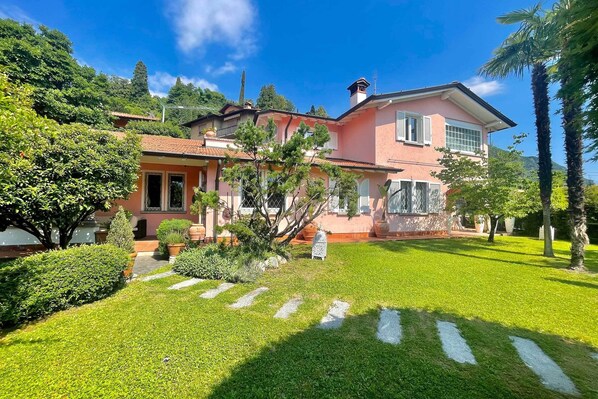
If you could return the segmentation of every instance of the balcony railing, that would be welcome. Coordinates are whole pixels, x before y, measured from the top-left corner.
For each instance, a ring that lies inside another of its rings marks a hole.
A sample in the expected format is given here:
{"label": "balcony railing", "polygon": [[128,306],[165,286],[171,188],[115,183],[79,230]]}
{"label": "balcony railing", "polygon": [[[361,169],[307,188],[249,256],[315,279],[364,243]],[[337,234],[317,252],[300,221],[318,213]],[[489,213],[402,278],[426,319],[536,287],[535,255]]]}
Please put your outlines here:
{"label": "balcony railing", "polygon": [[221,128],[217,130],[217,137],[222,138],[232,138],[233,135],[234,137],[234,134],[238,127],[238,125],[234,125],[225,128]]}

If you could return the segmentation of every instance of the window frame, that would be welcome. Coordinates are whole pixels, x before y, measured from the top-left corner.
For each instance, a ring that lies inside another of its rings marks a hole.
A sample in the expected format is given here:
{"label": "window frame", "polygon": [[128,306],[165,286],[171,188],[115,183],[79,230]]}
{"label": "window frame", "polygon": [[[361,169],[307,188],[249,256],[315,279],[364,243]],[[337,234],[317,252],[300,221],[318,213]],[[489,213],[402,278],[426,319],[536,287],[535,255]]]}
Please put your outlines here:
{"label": "window frame", "polygon": [[[166,172],[166,186],[165,188],[167,193],[166,198],[166,212],[185,212],[186,208],[186,200],[185,196],[186,190],[186,174],[182,172]],[[181,203],[182,201],[181,207],[171,207],[170,184],[170,180],[171,176],[178,176],[182,177],[182,194]]]}
{"label": "window frame", "polygon": [[[142,173],[142,185],[141,208],[141,213],[187,213],[187,201],[186,197],[187,193],[187,172],[183,172],[162,170],[144,170]],[[146,203],[148,186],[147,181],[149,175],[160,175],[161,186],[160,193],[161,197],[159,209],[155,208],[147,208]],[[182,197],[183,207],[174,209],[169,207],[170,203],[169,176],[171,175],[178,175],[183,177],[183,190]]]}
{"label": "window frame", "polygon": [[[405,142],[412,144],[423,144],[423,115],[411,112],[405,111],[404,113],[405,117],[404,121],[405,125]],[[411,135],[412,131],[410,122],[412,119],[416,121],[416,138],[414,141]],[[421,140],[418,139],[421,137]]]}
{"label": "window frame", "polygon": [[[399,190],[404,183],[410,184],[410,195],[408,208],[405,212],[401,209],[401,205],[406,194],[402,191],[398,194],[399,198],[399,205],[396,211],[389,209],[390,201],[387,201],[387,213],[406,216],[419,216],[436,215],[441,213],[441,210],[435,211],[431,211],[430,204],[431,206],[430,194],[431,192],[430,185],[435,184],[439,186],[439,193],[442,194],[442,184],[438,182],[424,180],[408,179],[397,179],[392,181],[392,183],[398,183]],[[418,183],[425,184],[425,193],[424,197],[425,203],[425,209],[421,212],[415,212],[414,208],[416,197],[416,192],[415,188]],[[388,195],[392,195],[391,191]]]}
{"label": "window frame", "polygon": [[[246,207],[242,206],[243,200],[243,194],[244,190],[243,185],[243,181],[240,182],[239,189],[239,210],[241,214],[251,214],[256,207]],[[266,199],[266,205],[269,214],[276,214],[280,209],[280,207],[275,208],[271,208],[268,203],[267,198]],[[267,172],[262,170],[262,185],[266,185]],[[283,201],[283,211],[286,206],[287,197],[285,194]]]}
{"label": "window frame", "polygon": [[448,144],[448,134],[449,132],[447,127],[449,126],[475,131],[479,133],[479,147],[477,151],[484,151],[484,141],[483,130],[481,126],[467,122],[445,118],[445,145],[451,152],[464,154],[467,155],[477,155],[475,151],[455,149],[450,148]]}

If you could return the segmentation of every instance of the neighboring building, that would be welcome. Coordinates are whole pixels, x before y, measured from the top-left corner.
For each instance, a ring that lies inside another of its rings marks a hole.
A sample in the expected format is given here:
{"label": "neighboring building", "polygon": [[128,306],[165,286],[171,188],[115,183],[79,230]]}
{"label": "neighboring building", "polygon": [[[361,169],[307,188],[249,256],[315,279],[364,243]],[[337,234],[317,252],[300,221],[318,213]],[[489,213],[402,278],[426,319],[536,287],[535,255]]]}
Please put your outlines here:
{"label": "neighboring building", "polygon": [[149,116],[137,115],[118,112],[110,112],[113,118],[113,125],[118,128],[122,128],[126,126],[129,121],[145,121],[158,122],[159,120],[158,118]]}
{"label": "neighboring building", "polygon": [[[350,85],[350,109],[335,119],[276,110],[259,110],[247,104],[243,107],[228,104],[217,114],[208,115],[185,124],[191,128],[191,139],[142,135],[143,154],[137,192],[119,203],[138,217],[147,219],[147,235],[154,235],[161,220],[168,218],[184,218],[196,221],[197,217],[189,212],[194,187],[201,187],[205,190],[218,190],[222,199],[234,209],[245,213],[251,210],[241,190],[235,191],[219,179],[227,152],[237,126],[247,119],[264,126],[270,118],[278,125],[277,140],[285,141],[295,132],[301,121],[313,127],[315,123],[326,124],[332,137],[327,145],[332,151],[326,160],[363,175],[358,184],[360,199],[360,215],[348,220],[345,207],[338,199],[331,200],[330,209],[316,220],[326,230],[335,234],[357,237],[373,236],[373,221],[381,216],[382,206],[378,186],[392,179],[391,192],[402,189],[387,206],[391,235],[443,234],[447,228],[447,219],[441,204],[447,188],[430,176],[430,172],[440,170],[438,147],[446,147],[475,157],[478,150],[487,153],[488,134],[511,127],[516,124],[459,82],[419,89],[367,96],[368,82],[362,78]],[[225,224],[224,215],[209,213],[202,218],[209,237],[213,235],[214,223]],[[208,137],[203,133],[216,127],[216,137]],[[284,205],[282,197],[274,207]],[[314,164],[314,173],[321,173]]]}

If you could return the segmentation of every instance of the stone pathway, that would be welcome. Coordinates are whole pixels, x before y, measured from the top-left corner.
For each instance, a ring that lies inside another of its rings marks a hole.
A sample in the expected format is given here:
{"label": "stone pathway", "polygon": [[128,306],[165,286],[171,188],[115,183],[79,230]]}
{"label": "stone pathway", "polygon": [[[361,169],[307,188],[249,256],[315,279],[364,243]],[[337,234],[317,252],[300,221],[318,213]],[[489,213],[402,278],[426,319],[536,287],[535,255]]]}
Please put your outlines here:
{"label": "stone pathway", "polygon": [[297,311],[299,307],[304,301],[300,298],[293,298],[284,304],[277,312],[274,316],[274,318],[286,319],[288,318]]}
{"label": "stone pathway", "polygon": [[437,320],[436,324],[441,341],[443,350],[448,357],[460,363],[477,364],[474,356],[470,348],[458,329],[455,323]]}
{"label": "stone pathway", "polygon": [[177,274],[173,271],[168,271],[166,272],[160,273],[144,277],[139,280],[145,282],[146,282],[171,276]]}
{"label": "stone pathway", "polygon": [[245,295],[237,300],[238,301],[229,306],[235,309],[247,307],[251,305],[256,297],[264,292],[265,292],[269,289],[266,287],[261,287]]}
{"label": "stone pathway", "polygon": [[169,287],[168,286],[168,290],[177,290],[195,285],[205,280],[197,278],[192,278],[176,284],[175,284]]}
{"label": "stone pathway", "polygon": [[226,291],[234,287],[236,285],[232,283],[221,283],[217,288],[211,289],[207,291],[200,295],[201,298],[208,299],[212,299],[214,298],[221,293]]}
{"label": "stone pathway", "polygon": [[336,329],[340,328],[345,318],[346,313],[349,308],[349,303],[337,300],[335,300],[329,310],[326,316],[323,317],[319,325],[319,328],[324,329]]}
{"label": "stone pathway", "polygon": [[168,260],[162,259],[161,255],[154,255],[153,253],[149,253],[139,252],[137,258],[136,256],[135,263],[133,269],[133,273],[139,275],[147,274],[164,266],[168,264]]}
{"label": "stone pathway", "polygon": [[513,336],[509,336],[520,357],[527,366],[539,377],[543,385],[550,389],[561,393],[579,396],[579,392],[571,380],[566,376],[562,370],[551,358],[547,356],[537,344],[531,340]]}
{"label": "stone pathway", "polygon": [[396,310],[383,308],[380,314],[377,331],[377,337],[380,341],[396,345],[400,343],[402,336],[402,328],[400,322],[400,312]]}

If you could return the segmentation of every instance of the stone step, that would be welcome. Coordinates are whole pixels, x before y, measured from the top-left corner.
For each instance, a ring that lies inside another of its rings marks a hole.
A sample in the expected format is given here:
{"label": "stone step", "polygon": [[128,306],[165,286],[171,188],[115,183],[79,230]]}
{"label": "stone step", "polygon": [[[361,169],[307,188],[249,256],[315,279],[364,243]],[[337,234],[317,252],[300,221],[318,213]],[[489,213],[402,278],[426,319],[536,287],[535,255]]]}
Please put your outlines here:
{"label": "stone step", "polygon": [[268,288],[266,287],[260,287],[243,296],[230,306],[230,307],[235,309],[247,307],[253,304],[253,302],[257,296],[268,290]]}
{"label": "stone step", "polygon": [[277,312],[274,316],[274,318],[286,319],[296,312],[297,312],[298,308],[304,301],[300,298],[293,298],[284,304]]}
{"label": "stone step", "polygon": [[380,314],[377,331],[377,337],[380,341],[396,345],[400,343],[402,336],[402,329],[400,321],[400,312],[397,310],[383,308]]}
{"label": "stone step", "polygon": [[562,393],[572,395],[579,396],[580,394],[574,384],[558,365],[547,355],[542,350],[535,342],[529,339],[514,336],[510,336],[513,345],[516,349],[520,357],[527,367],[529,367],[540,379],[543,385],[552,390]]}
{"label": "stone step", "polygon": [[170,290],[177,290],[195,285],[199,283],[205,281],[202,279],[196,278],[192,278],[176,284],[175,284],[167,288]]}
{"label": "stone step", "polygon": [[471,349],[461,334],[455,323],[437,320],[436,324],[441,341],[443,350],[448,357],[460,363],[477,364],[477,363]]}
{"label": "stone step", "polygon": [[201,294],[200,297],[206,299],[212,299],[214,298],[221,293],[222,293],[234,287],[236,285],[232,283],[221,283],[217,288],[211,289]]}
{"label": "stone step", "polygon": [[349,308],[349,303],[338,300],[335,300],[329,309],[327,314],[322,318],[318,328],[325,329],[337,329],[341,327],[344,320],[347,312]]}
{"label": "stone step", "polygon": [[154,280],[168,277],[177,274],[173,271],[169,271],[161,273],[160,273],[144,277],[139,280],[145,282]]}

